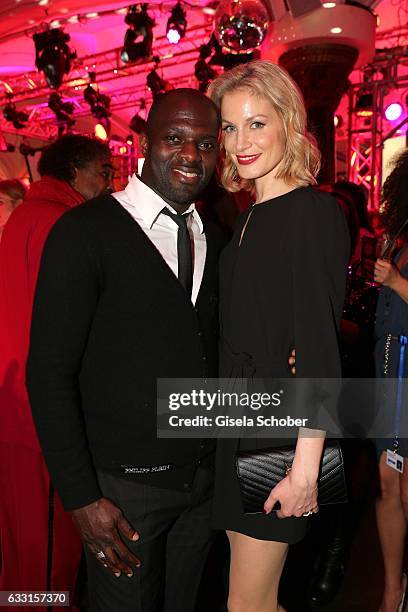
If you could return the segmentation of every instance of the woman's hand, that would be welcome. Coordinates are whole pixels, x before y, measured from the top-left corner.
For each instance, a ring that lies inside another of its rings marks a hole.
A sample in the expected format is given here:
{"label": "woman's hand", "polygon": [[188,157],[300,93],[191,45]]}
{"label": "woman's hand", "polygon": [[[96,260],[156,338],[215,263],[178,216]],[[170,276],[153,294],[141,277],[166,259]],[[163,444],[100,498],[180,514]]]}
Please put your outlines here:
{"label": "woman's hand", "polygon": [[307,513],[314,513],[318,512],[318,508],[317,495],[318,491],[317,484],[317,476],[309,478],[293,468],[284,479],[274,487],[264,505],[264,513],[269,514],[278,501],[281,507],[277,512],[278,518],[286,518],[292,516],[301,517]]}
{"label": "woman's hand", "polygon": [[388,287],[393,288],[398,281],[401,275],[398,269],[395,264],[389,261],[381,259],[377,259],[375,264],[374,271],[374,280],[379,283],[383,285]]}

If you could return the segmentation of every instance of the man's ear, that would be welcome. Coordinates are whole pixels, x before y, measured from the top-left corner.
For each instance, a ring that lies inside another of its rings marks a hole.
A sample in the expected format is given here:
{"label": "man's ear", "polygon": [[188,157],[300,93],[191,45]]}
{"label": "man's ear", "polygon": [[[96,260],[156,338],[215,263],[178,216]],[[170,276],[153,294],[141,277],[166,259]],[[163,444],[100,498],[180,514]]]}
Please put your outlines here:
{"label": "man's ear", "polygon": [[78,176],[77,168],[76,167],[72,165],[71,170],[71,177],[72,177],[70,182],[71,186],[75,188]]}
{"label": "man's ear", "polygon": [[139,141],[140,147],[144,157],[145,157],[147,152],[148,146],[148,138],[146,133],[141,133],[139,136]]}

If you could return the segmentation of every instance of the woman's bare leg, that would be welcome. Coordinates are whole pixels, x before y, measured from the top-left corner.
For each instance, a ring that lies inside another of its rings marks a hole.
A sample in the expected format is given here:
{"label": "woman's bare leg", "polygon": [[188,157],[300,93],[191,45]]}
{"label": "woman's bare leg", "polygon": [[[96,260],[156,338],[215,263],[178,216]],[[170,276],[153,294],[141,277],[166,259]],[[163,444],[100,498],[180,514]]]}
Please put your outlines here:
{"label": "woman's bare leg", "polygon": [[376,507],[377,525],[383,557],[385,574],[383,597],[379,612],[396,612],[403,593],[403,564],[404,544],[407,528],[407,522],[401,499],[400,482],[400,476],[398,472],[386,465],[386,453],[383,451],[379,465],[381,492],[381,497],[377,500]]}
{"label": "woman's bare leg", "polygon": [[284,543],[259,540],[235,532],[227,531],[231,549],[230,584],[228,603],[228,612],[285,612],[283,608],[278,605],[277,600],[279,583],[288,549],[288,545]]}

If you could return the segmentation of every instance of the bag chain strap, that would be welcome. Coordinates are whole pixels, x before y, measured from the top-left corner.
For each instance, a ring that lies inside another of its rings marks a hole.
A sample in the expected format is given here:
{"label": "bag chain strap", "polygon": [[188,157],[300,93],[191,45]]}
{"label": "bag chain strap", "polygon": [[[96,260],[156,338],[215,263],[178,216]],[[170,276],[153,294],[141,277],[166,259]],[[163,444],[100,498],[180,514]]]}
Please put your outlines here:
{"label": "bag chain strap", "polygon": [[390,334],[387,334],[386,339],[384,350],[384,359],[383,376],[386,377],[388,376],[389,368],[390,349],[391,347],[392,334],[388,333]]}

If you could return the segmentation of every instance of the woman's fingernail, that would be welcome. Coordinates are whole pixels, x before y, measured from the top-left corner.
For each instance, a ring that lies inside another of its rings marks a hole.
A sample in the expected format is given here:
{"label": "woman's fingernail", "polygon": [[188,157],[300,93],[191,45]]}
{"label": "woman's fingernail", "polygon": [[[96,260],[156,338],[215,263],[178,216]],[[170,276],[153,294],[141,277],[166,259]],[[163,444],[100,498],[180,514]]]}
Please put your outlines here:
{"label": "woman's fingernail", "polygon": [[119,573],[116,573],[114,574],[117,578],[121,576],[121,575],[120,571]]}

